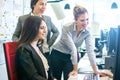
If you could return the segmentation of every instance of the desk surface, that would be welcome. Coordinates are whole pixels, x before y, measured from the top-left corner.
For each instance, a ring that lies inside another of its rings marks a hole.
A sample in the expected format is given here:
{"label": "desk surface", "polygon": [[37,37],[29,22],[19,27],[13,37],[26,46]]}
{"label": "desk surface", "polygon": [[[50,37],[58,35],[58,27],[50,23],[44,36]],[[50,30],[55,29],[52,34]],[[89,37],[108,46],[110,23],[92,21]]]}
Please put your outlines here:
{"label": "desk surface", "polygon": [[113,79],[108,77],[104,77],[92,78],[88,77],[88,78],[84,75],[86,74],[79,74],[76,76],[72,76],[67,80],[113,80]]}
{"label": "desk surface", "polygon": [[[79,63],[78,63],[78,68],[80,69],[78,71],[79,74],[77,75],[77,79],[76,80],[84,80],[84,78],[86,74],[85,74],[85,71],[88,74],[90,72],[91,74],[93,74],[93,70],[92,70],[92,67],[90,66],[90,63],[88,57],[87,56],[87,54],[79,61]],[[98,64],[103,64],[104,63],[104,59],[101,58],[97,58],[97,62],[98,62]],[[99,80],[113,80],[111,78],[108,77],[99,77]],[[105,72],[107,72],[112,74],[109,70],[105,70]],[[80,72],[84,72],[84,74]],[[75,80],[75,79],[71,79],[71,80]],[[104,70],[103,71],[104,71]],[[75,77],[74,77],[75,78]]]}
{"label": "desk surface", "polygon": [[106,77],[100,77],[100,80],[114,80],[112,78]]}

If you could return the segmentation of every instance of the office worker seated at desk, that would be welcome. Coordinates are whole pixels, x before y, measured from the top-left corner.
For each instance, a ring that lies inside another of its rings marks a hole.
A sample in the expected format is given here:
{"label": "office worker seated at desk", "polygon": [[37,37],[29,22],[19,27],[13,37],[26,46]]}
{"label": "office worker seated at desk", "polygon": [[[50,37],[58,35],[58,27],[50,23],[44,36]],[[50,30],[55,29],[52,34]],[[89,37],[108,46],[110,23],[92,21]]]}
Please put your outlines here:
{"label": "office worker seated at desk", "polygon": [[45,38],[46,38],[47,28],[45,21],[41,17],[35,16],[29,16],[26,20],[22,30],[20,40],[17,42],[19,43],[17,51],[16,60],[16,70],[18,78],[18,80],[55,80],[52,77],[50,72],[49,71],[49,67],[48,62],[46,58],[40,49],[39,49],[40,47],[43,43]]}
{"label": "office worker seated at desk", "polygon": [[92,43],[93,43],[92,41],[93,39],[91,35],[89,30],[87,28],[89,21],[88,11],[85,8],[78,5],[74,7],[73,13],[74,15],[74,20],[76,20],[72,23],[63,27],[62,31],[62,35],[60,39],[53,47],[53,49],[51,53],[51,67],[53,72],[53,76],[54,76],[59,80],[61,80],[62,71],[63,73],[64,80],[67,80],[69,76],[72,76],[77,74],[78,69],[77,52],[78,46],[79,48],[82,44],[84,40],[85,41],[86,47],[86,51],[88,55],[92,68],[95,74],[99,74],[105,76],[106,74],[106,73],[99,71],[97,66],[96,63],[96,58],[94,52],[94,48]]}

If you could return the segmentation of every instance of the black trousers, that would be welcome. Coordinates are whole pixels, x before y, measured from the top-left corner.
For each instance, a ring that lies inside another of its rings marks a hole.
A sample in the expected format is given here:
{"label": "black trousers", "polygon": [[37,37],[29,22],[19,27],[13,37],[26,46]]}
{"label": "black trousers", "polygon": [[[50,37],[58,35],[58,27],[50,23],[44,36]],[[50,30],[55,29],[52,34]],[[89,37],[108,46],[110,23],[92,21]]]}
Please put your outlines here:
{"label": "black trousers", "polygon": [[71,58],[71,55],[70,54],[66,54],[53,49],[51,53],[50,60],[51,58],[51,64],[50,64],[52,71],[53,76],[56,78],[58,79],[56,80],[61,80],[61,76],[63,72],[63,76],[64,80],[68,80],[68,76],[69,72],[71,72],[73,69],[73,65],[70,58]]}

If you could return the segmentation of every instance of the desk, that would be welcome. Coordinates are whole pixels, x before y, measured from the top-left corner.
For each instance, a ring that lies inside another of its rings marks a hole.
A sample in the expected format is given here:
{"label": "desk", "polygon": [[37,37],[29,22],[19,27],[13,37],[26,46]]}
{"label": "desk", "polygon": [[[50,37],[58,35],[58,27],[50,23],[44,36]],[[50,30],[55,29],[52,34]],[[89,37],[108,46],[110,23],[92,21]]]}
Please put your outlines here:
{"label": "desk", "polygon": [[[87,54],[85,54],[85,56],[79,61],[78,66],[79,69],[78,69],[78,75],[77,75],[77,79],[76,80],[86,80],[84,78],[87,75],[88,77],[91,77],[91,75],[93,75],[93,71],[91,66],[88,57],[87,57]],[[98,79],[98,80],[113,80],[110,78],[109,77],[100,77],[98,75],[96,76],[97,79],[96,80]],[[98,64],[104,64],[104,59],[100,58],[97,59],[97,62]],[[112,74],[109,70],[104,70],[104,71],[109,73],[109,72]],[[89,76],[88,73],[91,73],[91,75]],[[75,76],[74,79],[70,79],[70,80],[75,80]],[[87,79],[87,80],[92,80],[92,79]],[[93,80],[94,80],[94,79]]]}
{"label": "desk", "polygon": [[[69,79],[67,80],[114,80],[112,78],[106,77],[98,77],[100,76],[93,77],[92,75],[84,74],[78,74],[77,76],[73,76],[69,77]],[[86,76],[87,76],[87,77],[86,78]]]}
{"label": "desk", "polygon": [[[79,72],[78,70],[78,80],[100,80],[100,79],[99,75],[94,74],[94,72],[93,71],[89,71]],[[81,77],[82,77],[82,78],[81,79]]]}
{"label": "desk", "polygon": [[[95,75],[93,72],[89,71],[85,71],[83,72],[78,72],[78,76],[77,77],[78,79],[76,80],[113,80],[113,79],[107,76],[105,77],[100,77],[99,75]],[[112,72],[108,70],[101,70],[108,73],[112,75]],[[72,79],[71,78],[71,80],[72,80]]]}
{"label": "desk", "polygon": [[100,77],[100,80],[114,80],[112,78],[106,77]]}

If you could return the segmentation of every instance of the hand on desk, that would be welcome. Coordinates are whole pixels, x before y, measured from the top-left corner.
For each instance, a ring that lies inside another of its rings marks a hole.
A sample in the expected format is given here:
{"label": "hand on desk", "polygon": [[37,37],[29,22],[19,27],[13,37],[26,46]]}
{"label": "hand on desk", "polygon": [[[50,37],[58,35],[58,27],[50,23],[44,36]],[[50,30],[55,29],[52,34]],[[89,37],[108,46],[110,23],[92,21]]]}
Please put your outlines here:
{"label": "hand on desk", "polygon": [[108,76],[108,77],[112,78],[113,76],[113,75],[110,71],[106,70],[102,70],[104,71],[97,71],[96,74],[98,74],[102,77]]}

